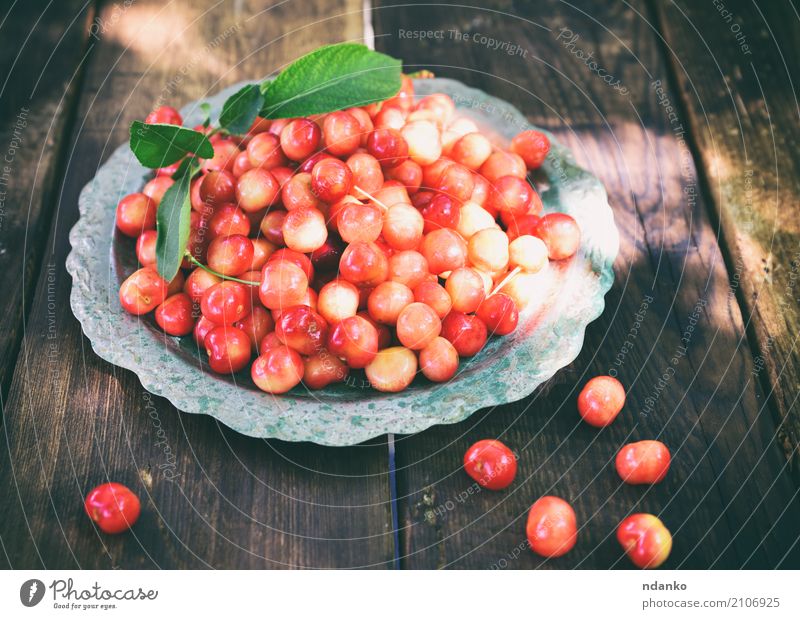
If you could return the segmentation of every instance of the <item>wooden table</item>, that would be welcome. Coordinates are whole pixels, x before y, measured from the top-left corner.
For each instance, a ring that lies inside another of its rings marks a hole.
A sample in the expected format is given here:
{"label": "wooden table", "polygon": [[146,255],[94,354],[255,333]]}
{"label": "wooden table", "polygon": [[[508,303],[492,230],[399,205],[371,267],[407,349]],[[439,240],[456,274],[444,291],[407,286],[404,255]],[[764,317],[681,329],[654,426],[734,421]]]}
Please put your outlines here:
{"label": "wooden table", "polygon": [[[800,37],[797,14],[788,1],[650,2],[480,2],[478,7],[374,2],[366,15],[361,0],[268,2],[27,0],[8,9],[0,22],[2,192],[0,214],[0,374],[3,414],[0,478],[0,566],[17,568],[235,568],[320,567],[426,568],[628,568],[614,537],[615,525],[631,511],[659,514],[676,538],[668,568],[800,567],[798,480],[800,357],[795,341],[800,330],[800,172],[796,42]],[[79,191],[126,135],[130,121],[143,117],[157,100],[182,105],[242,79],[261,77],[325,42],[366,40],[405,61],[408,72],[424,67],[506,98],[572,148],[576,158],[605,182],[623,240],[605,313],[589,327],[581,356],[529,399],[478,413],[463,423],[340,449],[243,438],[210,419],[184,414],[143,390],[135,376],[96,358],[69,309],[70,279],[64,268]],[[582,527],[576,549],[559,560],[544,561],[525,548],[524,521],[531,501],[549,492],[572,502]],[[126,483],[143,498],[143,516],[131,533],[114,537],[98,535],[81,512],[84,492],[107,479]],[[499,437],[520,452],[520,469],[516,485],[503,493],[473,492],[459,465],[467,445],[485,437]],[[667,480],[654,488],[622,486],[613,470],[613,455],[625,441],[657,437],[669,444],[675,460]],[[626,410],[615,424],[600,432],[578,422],[573,401],[586,378],[614,370],[629,390]]]}

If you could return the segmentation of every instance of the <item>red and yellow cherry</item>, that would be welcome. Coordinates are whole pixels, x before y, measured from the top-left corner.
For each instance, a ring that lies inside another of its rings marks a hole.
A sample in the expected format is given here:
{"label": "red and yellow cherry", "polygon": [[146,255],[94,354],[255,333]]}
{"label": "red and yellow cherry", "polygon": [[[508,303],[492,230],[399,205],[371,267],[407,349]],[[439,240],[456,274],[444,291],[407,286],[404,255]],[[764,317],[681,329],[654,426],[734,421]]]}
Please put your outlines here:
{"label": "red and yellow cherry", "polygon": [[535,236],[541,239],[548,248],[550,260],[561,260],[573,256],[577,251],[580,245],[581,233],[576,221],[569,215],[562,213],[550,213],[541,217],[534,232]]}
{"label": "red and yellow cherry", "polygon": [[521,179],[525,179],[527,174],[527,169],[524,160],[517,154],[500,150],[497,150],[492,153],[481,166],[478,173],[485,178],[491,183],[493,183],[500,178],[508,175],[515,176]]}
{"label": "red and yellow cherry", "polygon": [[146,230],[137,238],[136,249],[137,260],[141,266],[150,266],[155,267],[157,262],[156,255],[156,250],[157,232],[154,230]]}
{"label": "red and yellow cherry", "polygon": [[215,238],[210,244],[207,251],[207,262],[210,269],[226,276],[235,276],[250,270],[254,255],[254,246],[250,239],[242,235],[229,235]]}
{"label": "red and yellow cherry", "polygon": [[486,324],[476,316],[455,311],[451,311],[442,321],[442,336],[452,343],[461,358],[473,356],[479,352],[485,344],[488,336]]}
{"label": "red and yellow cherry", "polygon": [[390,128],[380,128],[371,132],[368,137],[366,145],[368,153],[376,158],[382,167],[387,168],[394,168],[405,162],[408,158],[408,145],[405,140],[398,131]]}
{"label": "red and yellow cherry", "polygon": [[243,331],[248,337],[253,351],[258,351],[260,344],[266,335],[274,329],[275,324],[269,312],[259,305],[254,305],[250,313],[242,319],[234,323],[235,327]]}
{"label": "red and yellow cherry", "polygon": [[315,195],[324,202],[331,203],[339,200],[349,193],[353,183],[353,173],[346,163],[334,158],[325,158],[315,164],[311,173],[311,188]]}
{"label": "red and yellow cherry", "polygon": [[116,212],[116,224],[121,233],[132,238],[137,238],[143,231],[155,229],[157,208],[156,202],[143,193],[134,193],[124,197],[118,204]]}
{"label": "red and yellow cherry", "polygon": [[251,224],[249,219],[246,214],[234,204],[223,204],[215,209],[208,225],[208,231],[207,235],[209,239],[233,235],[249,236],[251,228]]}
{"label": "red and yellow cherry", "polygon": [[[248,271],[260,271],[263,266],[277,249],[272,243],[263,238],[251,239],[253,246],[253,258],[249,266]],[[260,274],[258,280],[260,282]]]}
{"label": "red and yellow cherry", "polygon": [[303,382],[309,389],[318,390],[323,388],[333,383],[343,382],[349,376],[349,369],[347,365],[337,357],[326,350],[322,351],[305,359],[304,364],[304,371]]}
{"label": "red and yellow cherry", "polygon": [[283,248],[274,252],[270,257],[268,262],[283,260],[293,263],[302,269],[309,281],[313,280],[315,276],[315,270],[313,264],[308,256],[304,254],[289,248]]}
{"label": "red and yellow cherry", "polygon": [[147,182],[142,190],[142,193],[149,197],[158,205],[166,192],[175,182],[170,176],[156,176],[156,177]]}
{"label": "red and yellow cherry", "polygon": [[441,320],[452,310],[452,301],[450,296],[445,289],[436,281],[421,281],[413,290],[415,301],[423,303],[429,306],[433,309]]}
{"label": "red and yellow cherry", "polygon": [[349,244],[344,251],[339,264],[340,277],[357,286],[375,286],[388,278],[388,260],[386,255],[379,246],[372,242],[357,241]]}
{"label": "red and yellow cherry", "polygon": [[284,219],[282,230],[284,241],[289,249],[302,253],[310,253],[322,247],[327,239],[328,233],[324,215],[315,208],[307,208],[303,207],[289,211]]}
{"label": "red and yellow cherry", "polygon": [[388,265],[388,279],[404,284],[413,290],[423,281],[433,276],[429,273],[427,261],[419,252],[412,250],[408,250],[395,253],[389,258]]}
{"label": "red and yellow cherry", "polygon": [[357,152],[348,158],[346,164],[353,174],[352,186],[359,188],[355,192],[359,198],[365,198],[364,192],[372,194],[380,190],[384,183],[384,174],[377,159],[368,153]]}
{"label": "red and yellow cherry", "polygon": [[98,486],[89,492],[84,503],[85,510],[90,519],[106,534],[119,534],[133,526],[138,519],[141,511],[141,506],[138,497],[127,487],[118,483],[110,482]]}
{"label": "red and yellow cherry", "polygon": [[270,210],[263,218],[260,225],[260,231],[265,239],[277,247],[281,247],[285,245],[283,237],[282,228],[287,212],[283,210]]}
{"label": "red and yellow cherry", "polygon": [[251,165],[255,168],[263,168],[267,170],[284,165],[285,161],[279,138],[269,132],[262,132],[252,137],[247,146],[246,151]]}
{"label": "red and yellow cherry", "polygon": [[256,352],[262,355],[266,353],[267,351],[280,346],[285,346],[277,336],[274,331],[272,331],[264,336],[260,342],[258,348]]}
{"label": "red and yellow cherry", "polygon": [[223,170],[232,171],[236,157],[240,154],[240,150],[237,144],[231,140],[219,140],[213,144],[214,152],[214,156],[209,159],[199,159],[202,172],[207,172],[215,170]]}
{"label": "red and yellow cherry", "polygon": [[610,376],[598,376],[589,380],[579,394],[577,404],[579,413],[585,422],[595,427],[604,427],[612,423],[624,406],[626,396],[624,387],[617,379]]}
{"label": "red and yellow cherry", "polygon": [[654,440],[644,440],[625,445],[618,453],[615,460],[616,471],[624,482],[634,485],[658,483],[664,479],[670,467],[671,458],[669,450],[664,443]]}
{"label": "red and yellow cherry", "polygon": [[534,130],[527,130],[522,132],[513,138],[511,144],[511,151],[521,157],[529,169],[535,169],[540,167],[546,158],[550,148],[550,143],[548,138],[541,132]]}
{"label": "red and yellow cherry", "polygon": [[353,202],[345,205],[338,213],[336,220],[337,229],[344,243],[354,243],[359,242],[372,243],[380,236],[383,225],[383,214],[380,209],[370,204],[363,204],[359,202]]}
{"label": "red and yellow cherry", "polygon": [[398,203],[391,206],[384,214],[381,234],[387,243],[392,249],[400,251],[415,249],[422,239],[424,227],[424,219],[420,212],[410,204]]}
{"label": "red and yellow cherry", "polygon": [[443,194],[436,194],[420,211],[424,221],[424,231],[426,234],[434,230],[441,228],[447,228],[456,229],[460,223],[461,205],[451,197]]}
{"label": "red and yellow cherry", "polygon": [[250,361],[252,352],[250,340],[245,332],[233,326],[228,325],[224,326],[217,326],[208,331],[204,339],[204,344],[208,357],[209,366],[214,372],[223,374],[239,372],[246,367]]}
{"label": "red and yellow cherry", "polygon": [[465,472],[482,487],[491,490],[501,490],[509,486],[514,480],[517,470],[517,459],[514,453],[504,444],[500,440],[486,439],[474,443],[465,453],[463,460]]}
{"label": "red and yellow cherry", "polygon": [[317,311],[331,324],[338,323],[346,318],[357,315],[359,303],[359,291],[357,287],[349,282],[340,279],[335,279],[325,285],[319,290]]}
{"label": "red and yellow cherry", "polygon": [[413,292],[406,286],[398,282],[386,281],[374,288],[369,295],[367,305],[370,316],[376,321],[380,323],[392,325],[396,324],[399,314],[405,307],[414,302]]}
{"label": "red and yellow cherry", "polygon": [[208,289],[214,285],[219,283],[223,280],[215,275],[203,269],[197,268],[189,274],[184,283],[183,291],[188,294],[194,303],[200,303],[203,293]]}
{"label": "red and yellow cherry", "polygon": [[486,325],[487,329],[490,334],[503,336],[512,333],[516,328],[519,320],[519,316],[516,304],[510,297],[502,293],[497,293],[488,297],[481,303],[476,312],[476,316]]}
{"label": "red and yellow cherry", "polygon": [[304,375],[304,365],[301,355],[294,350],[286,346],[280,345],[268,349],[256,358],[251,367],[251,377],[258,388],[268,393],[275,394],[285,393],[300,383]]}
{"label": "red and yellow cherry", "polygon": [[187,293],[179,293],[169,297],[155,309],[155,319],[157,323],[168,335],[177,336],[182,336],[187,335],[192,332],[195,322],[195,318],[193,314],[194,307],[191,299]]}
{"label": "red and yellow cherry", "polygon": [[289,122],[280,133],[280,144],[284,154],[290,159],[298,162],[303,161],[309,157],[317,151],[320,145],[321,131],[318,125],[311,120],[304,118],[299,118]]}
{"label": "red and yellow cherry", "polygon": [[196,321],[193,330],[193,337],[199,349],[203,349],[205,337],[209,331],[217,326],[219,326],[206,318],[205,316],[201,315]]}
{"label": "red and yellow cherry", "polygon": [[417,371],[417,356],[410,350],[402,346],[396,346],[380,350],[374,358],[365,368],[365,372],[371,386],[379,391],[386,392],[398,392],[407,388],[412,381]]}
{"label": "red and yellow cherry", "polygon": [[426,259],[430,272],[437,275],[447,271],[451,271],[460,267],[465,266],[467,258],[467,245],[463,238],[456,231],[446,228],[440,228],[429,233],[424,237],[420,246],[420,252]]}
{"label": "red and yellow cherry", "polygon": [[536,501],[530,509],[526,526],[527,539],[532,550],[541,556],[548,558],[561,557],[573,548],[577,540],[577,528],[575,512],[569,504],[561,498],[553,496],[544,496]]}
{"label": "red and yellow cherry", "polygon": [[288,260],[280,259],[267,261],[262,270],[262,278],[259,293],[260,300],[265,307],[271,310],[275,310],[302,304],[308,290],[308,278],[301,268]]}
{"label": "red and yellow cherry", "polygon": [[275,332],[281,342],[305,356],[316,354],[323,350],[327,342],[328,326],[324,318],[305,304],[292,307],[287,308],[281,312],[281,316],[275,327]]}
{"label": "red and yellow cherry", "polygon": [[318,208],[320,205],[320,201],[314,193],[312,188],[311,179],[311,174],[307,173],[298,173],[293,176],[284,183],[281,190],[281,198],[284,208],[289,211],[301,208]]}
{"label": "red and yellow cherry", "polygon": [[236,197],[236,191],[237,181],[233,174],[225,170],[214,170],[202,176],[202,181],[199,187],[199,194],[202,201],[211,205],[216,205],[224,203],[230,203],[234,201]]}
{"label": "red and yellow cherry", "polygon": [[218,325],[230,325],[243,319],[251,310],[249,286],[233,281],[223,281],[208,288],[201,297],[201,313],[209,320]]}
{"label": "red and yellow cherry", "polygon": [[407,160],[397,166],[386,170],[385,175],[387,179],[401,182],[405,187],[409,195],[417,193],[422,184],[423,176],[422,168],[415,161]]}
{"label": "red and yellow cherry", "polygon": [[446,281],[445,289],[452,301],[452,309],[459,312],[467,313],[471,313],[476,311],[484,299],[485,295],[485,291],[483,279],[476,270],[468,267],[460,267],[451,272]]}
{"label": "red and yellow cherry", "polygon": [[119,293],[120,302],[123,308],[128,312],[135,315],[141,315],[152,311],[166,299],[168,292],[168,284],[162,279],[153,267],[143,267],[132,274],[122,283]]}
{"label": "red and yellow cherry", "polygon": [[163,124],[182,125],[183,120],[179,112],[174,107],[163,105],[157,108],[148,114],[145,119],[145,123],[150,124]]}
{"label": "red and yellow cherry", "polygon": [[364,368],[374,359],[378,351],[378,333],[374,326],[362,317],[355,315],[347,318],[333,325],[328,335],[328,348],[331,353],[344,359],[351,368]]}
{"label": "red and yellow cherry", "polygon": [[459,357],[457,351],[450,342],[439,335],[424,348],[419,352],[419,363],[420,369],[425,377],[434,382],[445,382],[451,379],[457,371],[459,363]]}
{"label": "red and yellow cherry", "polygon": [[442,323],[437,314],[430,306],[419,302],[414,302],[404,307],[397,318],[396,325],[397,338],[403,346],[412,350],[421,350],[428,346],[440,333],[442,329]]}
{"label": "red and yellow cherry", "polygon": [[476,132],[465,134],[454,143],[449,155],[452,160],[472,170],[478,170],[489,157],[492,152],[492,146],[489,140],[483,134]]}
{"label": "red and yellow cherry", "polygon": [[348,156],[354,153],[360,145],[361,137],[361,127],[359,123],[350,113],[343,111],[337,111],[326,115],[322,130],[324,142],[327,152],[338,157]]}
{"label": "red and yellow cherry", "polygon": [[280,195],[280,185],[272,173],[263,168],[253,168],[243,173],[235,182],[235,198],[240,208],[247,213],[253,213],[258,212],[275,203]]}
{"label": "red and yellow cherry", "polygon": [[617,539],[632,562],[641,569],[655,569],[662,565],[668,558],[672,548],[672,536],[661,520],[652,514],[638,513],[625,518],[619,526],[616,533]]}
{"label": "red and yellow cherry", "polygon": [[495,180],[491,185],[486,201],[485,206],[491,209],[519,216],[528,213],[535,192],[526,180],[512,175],[506,175]]}

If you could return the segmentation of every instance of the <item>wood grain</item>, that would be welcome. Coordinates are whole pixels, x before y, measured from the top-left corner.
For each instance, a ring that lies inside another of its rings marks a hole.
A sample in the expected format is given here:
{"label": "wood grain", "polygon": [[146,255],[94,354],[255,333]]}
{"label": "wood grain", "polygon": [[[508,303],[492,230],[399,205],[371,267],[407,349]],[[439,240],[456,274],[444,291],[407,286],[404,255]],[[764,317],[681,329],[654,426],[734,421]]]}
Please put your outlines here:
{"label": "wood grain", "polygon": [[708,177],[708,189],[713,198],[732,275],[755,344],[756,360],[769,395],[780,416],[782,442],[796,480],[800,480],[800,459],[797,452],[800,441],[800,351],[797,340],[800,327],[800,159],[796,154],[800,135],[800,112],[797,89],[800,85],[800,72],[796,60],[796,49],[800,34],[800,20],[792,3],[785,1],[758,3],[733,1],[722,4],[723,10],[702,10],[692,2],[658,2],[658,13],[666,42],[665,50],[687,111],[687,121]]}
{"label": "wood grain", "polygon": [[4,8],[0,17],[0,134],[0,291],[0,314],[3,318],[3,327],[0,331],[0,401],[6,396],[22,336],[24,312],[29,308],[49,225],[60,172],[58,165],[65,143],[63,139],[72,114],[82,75],[88,35],[88,24],[94,13],[93,3],[85,0],[66,0],[54,3],[43,0],[31,0]]}
{"label": "wood grain", "polygon": [[[401,558],[403,567],[524,568],[629,567],[614,537],[615,526],[631,511],[658,513],[674,534],[675,545],[666,567],[798,567],[799,507],[777,442],[775,425],[755,375],[742,318],[699,185],[694,161],[680,127],[687,119],[672,119],[652,83],[661,80],[665,100],[678,103],[667,82],[667,67],[640,1],[627,8],[620,4],[498,2],[474,8],[459,6],[394,7],[382,1],[374,9],[377,48],[404,59],[408,70],[426,66],[441,76],[456,78],[515,103],[533,122],[551,130],[572,149],[580,163],[597,174],[606,185],[622,237],[615,282],[602,317],[589,327],[582,354],[545,389],[516,404],[487,410],[456,426],[437,428],[397,441]],[[562,496],[574,505],[582,528],[576,549],[560,560],[544,561],[530,552],[525,541],[525,520],[529,504],[546,493]],[[477,489],[459,468],[463,453],[474,440],[497,436],[520,454],[519,479],[510,490],[496,494]],[[626,441],[658,437],[669,445],[675,459],[668,480],[653,488],[623,486],[613,470],[613,456]],[[600,432],[579,423],[575,408],[576,393],[589,376],[615,371],[628,389],[627,406],[616,423]]]}
{"label": "wood grain", "polygon": [[[326,42],[362,38],[360,2],[293,2],[271,8],[267,2],[157,1],[139,0],[128,7],[108,3],[99,14],[104,28],[92,53],[66,167],[65,178],[6,411],[5,441],[0,459],[0,539],[7,564],[15,568],[153,568],[392,567],[393,553],[387,449],[380,441],[343,450],[244,438],[218,425],[212,419],[179,413],[168,403],[145,392],[134,375],[103,362],[93,354],[69,308],[70,279],[63,266],[69,248],[67,234],[77,217],[77,195],[112,149],[125,140],[130,121],[144,116],[158,99],[181,105],[244,78],[257,78]],[[132,532],[119,536],[100,536],[82,513],[82,497],[91,487],[109,479],[127,484],[143,498],[143,515]]]}

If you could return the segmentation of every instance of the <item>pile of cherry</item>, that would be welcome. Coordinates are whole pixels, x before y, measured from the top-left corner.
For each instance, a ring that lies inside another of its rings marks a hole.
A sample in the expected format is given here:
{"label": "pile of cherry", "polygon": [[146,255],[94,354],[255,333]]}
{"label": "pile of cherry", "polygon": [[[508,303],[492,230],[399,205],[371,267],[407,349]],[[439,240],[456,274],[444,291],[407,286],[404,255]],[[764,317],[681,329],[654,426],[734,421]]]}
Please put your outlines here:
{"label": "pile of cherry", "polygon": [[[118,296],[124,309],[138,316],[155,310],[155,321],[168,334],[181,337],[192,333],[216,373],[236,373],[249,366],[255,384],[268,393],[284,393],[302,382],[312,390],[347,379],[350,368],[363,368],[372,387],[389,392],[404,390],[419,371],[431,381],[447,381],[456,374],[460,358],[474,356],[492,335],[507,335],[516,329],[520,312],[537,292],[533,276],[551,261],[569,259],[579,248],[580,231],[574,219],[563,213],[542,214],[542,202],[525,176],[544,162],[550,147],[547,137],[530,129],[515,136],[508,151],[494,146],[470,119],[456,116],[454,101],[442,93],[415,100],[412,81],[404,76],[401,92],[384,102],[307,118],[269,120],[258,118],[244,137],[212,133],[213,158],[201,161],[201,170],[191,185],[191,229],[184,269],[169,283],[156,271],[156,215],[160,200],[172,183],[178,164],[159,169],[141,192],[125,196],[117,207],[117,228],[134,239],[140,268],[123,282]],[[183,123],[179,113],[166,105],[149,114],[147,123]]]}

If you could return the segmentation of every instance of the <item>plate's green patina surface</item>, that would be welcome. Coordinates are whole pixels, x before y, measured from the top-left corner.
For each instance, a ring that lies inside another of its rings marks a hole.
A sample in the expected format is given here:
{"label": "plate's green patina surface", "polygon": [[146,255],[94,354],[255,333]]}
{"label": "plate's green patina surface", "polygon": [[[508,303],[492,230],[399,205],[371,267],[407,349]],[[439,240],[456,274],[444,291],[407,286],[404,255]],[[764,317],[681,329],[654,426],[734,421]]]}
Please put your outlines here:
{"label": "plate's green patina surface", "polygon": [[[618,234],[604,188],[596,178],[576,166],[570,153],[551,138],[552,150],[536,179],[546,211],[561,210],[576,218],[583,234],[580,253],[565,265],[551,266],[537,278],[537,303],[524,314],[517,332],[504,338],[493,338],[479,355],[462,363],[456,378],[445,384],[432,384],[420,378],[401,394],[381,394],[368,387],[362,372],[345,383],[314,392],[301,386],[280,397],[259,392],[245,372],[232,378],[210,373],[191,336],[180,340],[160,333],[151,316],[138,318],[123,312],[118,300],[119,283],[137,268],[133,241],[114,233],[115,206],[123,195],[141,190],[149,175],[126,145],[118,148],[80,195],[80,219],[69,235],[73,249],[66,262],[73,279],[71,306],[97,354],[107,361],[135,372],[146,389],[170,400],[180,410],[211,415],[237,431],[251,436],[334,445],[351,445],[385,433],[415,433],[433,425],[457,422],[479,409],[519,400],[578,356],[587,324],[602,314],[605,294],[613,282],[612,265],[618,250]],[[530,126],[522,114],[507,103],[450,79],[415,80],[417,95],[443,91],[453,97],[461,114],[469,117],[501,143]],[[208,100],[216,117],[225,99],[242,85],[236,85]],[[182,110],[188,127],[200,121],[199,101]]]}

